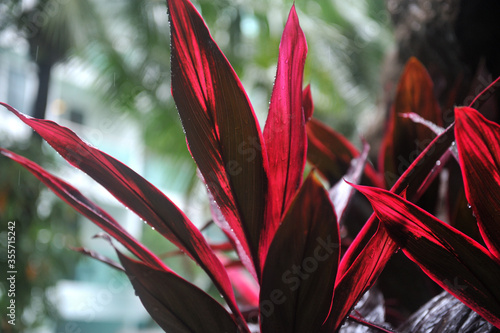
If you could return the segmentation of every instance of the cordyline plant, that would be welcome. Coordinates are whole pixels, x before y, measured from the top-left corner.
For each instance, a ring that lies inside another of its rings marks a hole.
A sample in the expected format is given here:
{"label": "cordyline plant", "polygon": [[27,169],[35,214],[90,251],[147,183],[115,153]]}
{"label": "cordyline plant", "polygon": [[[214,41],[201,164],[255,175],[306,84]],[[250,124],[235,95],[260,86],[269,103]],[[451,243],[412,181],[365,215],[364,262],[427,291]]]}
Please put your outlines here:
{"label": "cordyline plant", "polygon": [[[303,90],[302,82],[307,46],[293,6],[289,15],[280,44],[277,72],[266,123],[262,133],[248,98],[237,76],[211,36],[203,20],[188,0],[168,0],[171,40],[172,91],[185,132],[188,146],[209,194],[213,221],[222,229],[239,258],[241,268],[225,267],[226,258],[216,252],[189,219],[157,188],[121,162],[82,141],[72,131],[53,122],[29,117],[7,105],[2,104],[40,135],[73,166],[83,171],[103,186],[122,203],[196,262],[208,275],[224,299],[218,301],[176,273],[125,230],[112,217],[70,185],[29,160],[0,147],[0,152],[24,166],[56,194],[125,247],[135,258],[116,250],[121,264],[87,250],[80,251],[127,273],[138,296],[154,320],[167,332],[321,332],[328,333],[338,331],[364,293],[371,288],[392,254],[400,248],[436,282],[499,329],[500,322],[500,128],[469,107],[455,108],[456,121],[445,130],[441,128],[439,107],[432,94],[432,83],[422,65],[415,59],[410,60],[400,82],[381,156],[381,174],[367,163],[367,143],[361,153],[344,138],[312,118],[313,104],[309,87]],[[486,247],[412,203],[423,199],[450,156],[456,156],[462,171],[466,197],[475,216]],[[375,210],[356,237],[346,243],[340,236],[339,227],[346,224],[347,205],[352,203],[354,187],[366,196]],[[306,157],[333,187],[327,191],[313,171],[303,180]],[[399,170],[398,157],[414,154],[406,169]],[[256,283],[250,285],[240,278],[243,269],[248,271]],[[237,302],[233,287],[251,308],[243,309]],[[404,143],[426,141],[427,145],[414,147]]]}

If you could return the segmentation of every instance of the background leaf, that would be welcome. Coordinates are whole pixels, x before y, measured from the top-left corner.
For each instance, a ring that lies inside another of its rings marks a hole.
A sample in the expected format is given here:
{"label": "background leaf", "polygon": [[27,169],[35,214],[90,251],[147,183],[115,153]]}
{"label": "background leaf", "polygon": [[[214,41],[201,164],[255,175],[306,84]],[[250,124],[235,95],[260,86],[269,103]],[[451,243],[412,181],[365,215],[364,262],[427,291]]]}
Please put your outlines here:
{"label": "background leaf", "polygon": [[[329,182],[331,186],[338,182],[347,172],[351,164],[351,160],[359,156],[360,152],[343,136],[319,121],[313,118],[306,125],[308,141],[308,147],[307,158]],[[383,183],[374,168],[369,164],[365,166],[363,183],[370,184],[377,186],[383,186]]]}
{"label": "background leaf", "polygon": [[414,113],[435,124],[441,127],[442,121],[440,107],[434,95],[432,80],[423,65],[415,58],[409,58],[399,82],[394,102],[391,109],[391,113],[386,134],[383,140],[381,152],[380,169],[384,170],[385,180],[388,188],[392,186],[396,180],[409,166],[418,155],[432,140],[436,135],[429,129],[413,122],[409,119],[401,117],[402,114],[410,113]]}

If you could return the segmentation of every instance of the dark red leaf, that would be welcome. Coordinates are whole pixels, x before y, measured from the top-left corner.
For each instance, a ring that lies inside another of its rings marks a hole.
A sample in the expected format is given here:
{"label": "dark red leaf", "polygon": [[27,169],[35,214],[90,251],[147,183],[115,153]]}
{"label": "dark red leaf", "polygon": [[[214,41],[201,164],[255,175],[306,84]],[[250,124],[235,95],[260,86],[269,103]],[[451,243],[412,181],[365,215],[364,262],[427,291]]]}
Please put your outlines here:
{"label": "dark red leaf", "polygon": [[203,291],[172,272],[161,271],[143,263],[131,259],[117,251],[120,260],[136,292],[145,308],[156,322],[165,332],[186,333],[198,332],[202,333],[209,332],[217,333],[224,332],[230,333],[237,332],[245,332],[240,330],[229,313],[215,300]]}
{"label": "dark red leaf", "polygon": [[[125,272],[124,268],[120,263],[113,260],[101,254],[91,250],[84,248],[72,248],[72,250],[76,251],[82,254],[102,262],[112,268]],[[95,239],[99,238],[107,241],[114,249],[114,245],[110,236],[106,233],[100,233],[96,234],[91,238]],[[168,272],[172,272],[167,266],[163,265],[159,267],[160,269]],[[152,266],[146,262],[143,262],[146,264]],[[153,265],[155,269],[159,268]]]}
{"label": "dark red leaf", "polygon": [[[493,96],[494,96],[494,92],[500,85],[500,77],[498,77],[477,95],[468,106],[477,110],[481,110],[482,106]],[[476,83],[477,85],[481,84],[482,86],[483,82],[480,83]],[[481,74],[476,74],[479,75]]]}
{"label": "dark red leaf", "polygon": [[259,301],[259,286],[255,279],[250,276],[247,271],[240,266],[238,267],[236,266],[226,267],[229,275],[233,285],[237,293],[240,306],[242,305],[254,307],[258,307]]}
{"label": "dark red leaf", "polygon": [[226,301],[236,315],[240,315],[227,274],[223,267],[200,232],[192,223],[163,193],[134,171],[119,161],[82,141],[74,132],[51,121],[37,119],[26,116],[8,105],[0,103],[7,108],[38,133],[63,157],[71,164],[86,173],[104,187],[121,202],[153,227],[160,233],[183,250],[203,268],[223,295]]}
{"label": "dark red leaf", "polygon": [[304,111],[305,121],[309,121],[312,117],[314,109],[314,103],[312,97],[310,85],[307,85],[305,89],[303,90],[302,99],[302,106]]}
{"label": "dark red leaf", "polygon": [[0,153],[5,156],[17,162],[29,171],[35,176],[57,195],[77,211],[90,220],[118,241],[137,257],[155,267],[163,269],[167,269],[165,265],[151,252],[126,231],[124,228],[107,213],[87,198],[76,189],[69,184],[45,171],[42,167],[33,162],[6,149],[0,148]]}
{"label": "dark red leaf", "polygon": [[404,251],[407,256],[418,264],[435,282],[458,298],[472,309],[496,326],[500,328],[500,286],[497,281],[500,274],[500,266],[485,248],[471,238],[434,217],[422,209],[393,193],[380,189],[361,186],[354,186],[369,199],[378,217],[387,229],[390,235]]}
{"label": "dark red leaf", "polygon": [[348,318],[352,321],[360,324],[364,326],[369,328],[373,328],[376,331],[386,333],[394,333],[393,331],[383,327],[381,325],[374,323],[368,321],[356,315],[355,315],[350,314]]}
{"label": "dark red leaf", "polygon": [[[317,120],[313,118],[308,122],[306,126],[308,141],[308,147],[307,158],[328,181],[332,186],[340,180],[348,171],[352,159],[358,157],[360,153],[346,138],[328,127]],[[364,171],[366,177],[365,182],[375,186],[383,186],[384,184],[381,178],[371,165],[367,164]]]}
{"label": "dark red leaf", "polygon": [[208,189],[219,206],[220,210],[249,257],[252,258],[258,275],[261,267],[259,249],[260,237],[266,234],[265,215],[268,187],[268,167],[265,149],[261,132],[253,110],[242,86],[234,71],[212,38],[203,20],[191,3],[186,0],[168,0],[171,37],[171,55],[172,91],[186,135],[190,151],[200,170]]}
{"label": "dark red leaf", "polygon": [[118,263],[113,260],[94,251],[84,248],[80,247],[78,248],[72,248],[72,251],[73,250],[87,256],[102,262],[103,263],[115,269],[122,271],[124,271],[123,267]]}
{"label": "dark red leaf", "polygon": [[409,119],[404,118],[399,115],[409,113],[415,113],[427,120],[441,127],[442,121],[440,107],[435,97],[434,97],[432,80],[424,67],[416,58],[411,58],[407,63],[399,82],[394,102],[391,110],[391,114],[387,131],[382,145],[381,162],[380,169],[384,171],[387,187],[392,186],[397,179],[425,147],[436,135],[426,127],[414,123]]}
{"label": "dark red leaf", "polygon": [[269,168],[270,197],[269,202],[273,213],[266,222],[270,230],[262,240],[262,250],[264,256],[285,211],[285,210],[301,184],[306,160],[307,142],[305,127],[305,120],[303,106],[302,91],[303,74],[307,51],[307,46],[304,34],[299,25],[298,18],[294,6],[292,6],[282,37],[280,45],[276,77],[270,103],[269,111],[264,130],[264,138],[268,154]]}
{"label": "dark red leaf", "polygon": [[261,323],[262,333],[287,332],[287,333],[318,332],[330,309],[340,252],[339,247],[340,241],[335,214],[327,193],[319,181],[311,174],[306,180],[291,203],[269,249],[268,256],[265,264],[261,286],[260,299]]}
{"label": "dark red leaf", "polygon": [[500,263],[500,126],[486,119],[474,109],[464,107],[455,109],[455,116],[456,122],[455,135],[458,148],[467,199],[477,218],[479,229],[488,248]]}

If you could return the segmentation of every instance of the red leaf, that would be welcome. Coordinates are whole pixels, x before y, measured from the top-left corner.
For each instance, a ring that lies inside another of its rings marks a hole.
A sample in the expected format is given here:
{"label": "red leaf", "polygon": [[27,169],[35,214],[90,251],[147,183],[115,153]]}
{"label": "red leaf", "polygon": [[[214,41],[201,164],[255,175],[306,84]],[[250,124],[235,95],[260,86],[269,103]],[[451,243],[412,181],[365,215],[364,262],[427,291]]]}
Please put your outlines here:
{"label": "red leaf", "polygon": [[226,332],[242,332],[234,321],[230,314],[216,301],[203,291],[172,272],[161,271],[143,263],[130,259],[117,251],[120,260],[136,292],[145,308],[160,327],[167,332],[190,332],[211,332],[215,333]]}
{"label": "red leaf", "polygon": [[[306,126],[308,141],[308,145],[307,158],[328,181],[332,186],[340,180],[347,172],[350,166],[352,159],[358,157],[360,153],[346,138],[328,127],[317,120],[313,118],[308,122]],[[365,182],[375,186],[383,186],[384,184],[381,178],[371,165],[366,165],[364,172],[366,177]]]}
{"label": "red leaf", "polygon": [[232,267],[226,267],[227,270],[234,287],[237,292],[238,296],[238,301],[244,305],[254,307],[258,307],[259,301],[259,286],[257,282],[241,267],[234,266]]}
{"label": "red leaf", "polygon": [[[391,192],[400,194],[405,190],[408,200],[415,202],[421,197],[428,182],[432,181],[432,178],[428,178],[432,171],[436,166],[436,162],[447,152],[451,144],[454,140],[454,124],[451,124],[442,134],[435,138],[413,162],[410,166],[397,181],[391,189]],[[368,220],[343,257],[339,267],[339,275],[342,276],[349,268],[352,263],[368,242],[378,228],[379,222],[373,214],[369,220]]]}
{"label": "red leaf", "polygon": [[212,38],[203,20],[192,4],[185,0],[168,0],[168,5],[171,33],[171,55],[172,91],[186,135],[190,151],[199,168],[209,190],[219,206],[221,211],[250,258],[252,258],[258,275],[260,271],[259,246],[261,234],[266,235],[264,221],[268,187],[266,154],[261,132],[253,110],[242,86],[234,71]]}
{"label": "red leaf", "polygon": [[468,206],[469,204],[465,192],[465,188],[458,155],[457,145],[455,143],[454,147],[457,153],[457,159],[458,163],[448,163],[447,167],[449,171],[448,187],[446,195],[447,196],[448,208],[447,214],[450,225],[456,228],[479,242],[484,242],[478,226],[477,219],[475,218],[473,210]]}
{"label": "red leaf", "polygon": [[[210,244],[210,248],[214,251],[233,251],[234,249],[233,245],[229,242],[223,242],[225,243],[214,244]],[[177,256],[185,254],[180,250],[175,250],[171,251],[165,252],[159,255],[159,257],[163,259]]]}
{"label": "red leaf", "polygon": [[291,203],[269,249],[268,256],[265,264],[261,286],[260,299],[261,323],[262,333],[279,332],[317,332],[326,318],[330,308],[337,269],[340,254],[339,247],[340,241],[335,214],[327,193],[321,184],[311,173]]}
{"label": "red leaf", "polygon": [[58,196],[77,211],[90,220],[118,241],[137,257],[155,267],[163,269],[168,269],[156,256],[140,243],[132,236],[116,221],[107,213],[83,195],[76,189],[69,184],[45,171],[42,167],[33,162],[6,149],[0,148],[0,153],[20,164],[34,175]]}
{"label": "red leaf", "polygon": [[[337,277],[337,288],[343,291],[344,296],[338,296],[338,300],[346,300],[336,304],[345,313],[349,313],[364,292],[372,286],[381,271],[397,247],[394,241],[389,238],[385,228],[379,228],[379,222],[375,215],[373,214],[353,241],[344,255],[339,265]],[[420,189],[425,185],[429,175],[436,166],[436,162],[447,151],[454,139],[454,126],[450,126],[448,129],[430,143],[398,180],[391,190],[392,192],[406,195],[412,201],[418,200],[424,192]],[[334,320],[339,323],[339,318],[330,318],[336,314],[332,311],[329,318],[330,327],[335,326]],[[363,264],[367,261],[368,265]]]}
{"label": "red leaf", "polygon": [[310,85],[307,85],[305,89],[303,90],[302,99],[302,106],[304,111],[305,121],[309,121],[312,117],[314,109],[314,103],[312,97]]}
{"label": "red leaf", "polygon": [[464,107],[455,109],[455,117],[456,121],[455,134],[457,143],[467,199],[476,215],[480,232],[488,248],[500,263],[500,126],[486,119],[474,109]]}
{"label": "red leaf", "polygon": [[391,114],[388,127],[382,146],[381,163],[380,169],[384,171],[387,187],[390,187],[425,147],[436,136],[433,132],[427,128],[414,123],[409,119],[400,117],[401,114],[410,113],[415,113],[427,120],[441,127],[442,120],[440,108],[433,92],[433,84],[431,78],[422,64],[415,58],[411,58],[407,63],[399,82],[394,102],[391,110]]}
{"label": "red leaf", "polygon": [[335,289],[335,296],[333,300],[331,311],[327,320],[322,327],[321,333],[329,333],[337,331],[353,308],[363,295],[373,284],[376,279],[383,269],[388,260],[397,249],[397,245],[391,240],[385,228],[379,227],[379,228],[350,266],[341,279],[338,274]]}
{"label": "red leaf", "polygon": [[74,132],[51,121],[36,119],[24,115],[6,104],[0,103],[12,112],[44,138],[55,150],[71,164],[86,173],[104,187],[121,202],[153,227],[160,233],[183,250],[203,268],[223,295],[236,316],[240,315],[227,274],[222,265],[200,232],[184,214],[159,190],[138,174],[119,161],[82,141]]}
{"label": "red leaf", "polygon": [[268,154],[270,191],[272,196],[269,201],[273,213],[266,222],[269,228],[269,232],[262,240],[262,254],[265,255],[274,234],[288,205],[301,184],[306,160],[307,145],[302,95],[303,95],[302,87],[304,67],[307,51],[307,46],[304,34],[299,25],[298,18],[294,6],[292,6],[283,34],[280,45],[276,77],[270,103],[269,112],[264,130],[264,138]]}
{"label": "red leaf", "polygon": [[390,235],[405,252],[408,257],[415,262],[437,283],[455,296],[494,325],[500,328],[500,286],[497,281],[500,274],[500,266],[486,249],[471,238],[434,217],[422,209],[393,193],[380,189],[358,186],[354,186],[369,199],[378,217],[386,227]]}

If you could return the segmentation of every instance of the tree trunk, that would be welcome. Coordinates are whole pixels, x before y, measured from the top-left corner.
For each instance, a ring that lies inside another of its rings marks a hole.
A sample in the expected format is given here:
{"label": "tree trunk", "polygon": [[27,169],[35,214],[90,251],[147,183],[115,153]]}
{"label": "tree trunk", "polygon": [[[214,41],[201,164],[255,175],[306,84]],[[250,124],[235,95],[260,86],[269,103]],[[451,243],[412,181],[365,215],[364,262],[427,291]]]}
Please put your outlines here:
{"label": "tree trunk", "polygon": [[32,115],[36,118],[40,119],[44,119],[46,115],[47,102],[48,98],[49,87],[51,74],[51,70],[53,66],[53,63],[49,61],[50,62],[45,62],[37,63],[38,67],[38,77],[39,81],[37,93],[35,102],[33,106]]}

